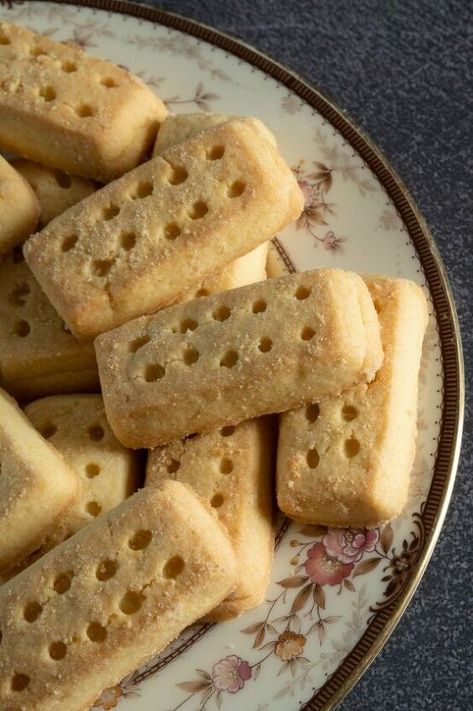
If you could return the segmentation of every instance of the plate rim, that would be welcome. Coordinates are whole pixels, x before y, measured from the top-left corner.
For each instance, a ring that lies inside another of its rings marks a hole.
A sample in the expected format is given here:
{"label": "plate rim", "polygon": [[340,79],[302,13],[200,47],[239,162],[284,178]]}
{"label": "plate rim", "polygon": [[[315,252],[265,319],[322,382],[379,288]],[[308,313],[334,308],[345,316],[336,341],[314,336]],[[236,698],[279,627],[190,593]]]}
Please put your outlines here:
{"label": "plate rim", "polygon": [[375,614],[361,638],[326,682],[303,707],[303,711],[333,711],[359,680],[384,646],[397,625],[423,577],[441,531],[453,489],[460,453],[464,418],[465,396],[464,366],[460,327],[453,294],[443,261],[426,221],[403,181],[383,154],[346,111],[341,109],[327,94],[293,70],[245,42],[201,22],[176,13],[123,0],[49,0],[57,4],[86,7],[134,17],[177,30],[215,46],[245,61],[278,81],[308,104],[328,121],[357,152],[368,165],[389,196],[401,217],[421,263],[437,317],[444,378],[442,421],[432,482],[422,513],[422,521],[425,535],[423,548],[410,576],[395,598]]}

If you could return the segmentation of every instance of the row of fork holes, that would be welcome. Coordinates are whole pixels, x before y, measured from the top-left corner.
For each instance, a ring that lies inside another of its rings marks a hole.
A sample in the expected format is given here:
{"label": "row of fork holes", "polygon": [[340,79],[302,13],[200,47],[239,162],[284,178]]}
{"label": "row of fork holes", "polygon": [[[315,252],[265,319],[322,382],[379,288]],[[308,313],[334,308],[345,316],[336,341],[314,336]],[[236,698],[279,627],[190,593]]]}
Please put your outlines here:
{"label": "row of fork holes", "polygon": [[[145,599],[141,591],[127,590],[119,601],[118,606],[123,615],[132,615],[137,613],[141,607]],[[174,580],[183,572],[185,565],[184,560],[179,556],[173,556],[167,561],[162,570],[162,577],[169,580]],[[116,575],[118,568],[117,562],[109,559],[104,559],[98,565],[95,572],[96,578],[101,582],[105,582],[111,579]],[[151,531],[142,529],[136,532],[128,541],[129,548],[134,551],[141,551],[148,547],[152,539]],[[107,637],[107,627],[96,621],[91,621],[86,628],[86,633],[89,640],[94,643],[103,643]],[[34,623],[41,615],[43,611],[43,605],[36,601],[31,601],[25,605],[23,612],[24,620],[30,624]],[[53,583],[54,591],[59,595],[67,593],[72,584],[73,573],[69,571],[58,575]],[[67,653],[67,645],[63,642],[58,640],[52,642],[48,648],[49,655],[52,660],[57,661],[64,659]],[[12,678],[11,687],[13,691],[23,691],[29,684],[29,676],[17,672]],[[0,632],[0,645],[2,637]]]}
{"label": "row of fork holes", "polygon": [[[129,195],[131,200],[143,199],[153,194],[154,187],[152,181],[140,181]],[[209,210],[207,203],[202,200],[197,200],[188,211],[189,218],[194,221],[201,219],[206,216]],[[186,181],[189,175],[185,168],[177,166],[171,166],[171,172],[168,177],[168,182],[172,185],[178,185]],[[170,220],[165,226],[163,232],[165,238],[170,241],[174,240],[180,235],[182,230],[178,223]],[[99,220],[108,221],[118,216],[121,210],[120,206],[115,203],[111,203],[103,208]],[[227,197],[234,198],[241,196],[247,185],[242,181],[236,180],[227,189]],[[136,242],[136,234],[129,232],[124,232],[121,236],[121,246],[126,250],[132,249]],[[79,238],[75,235],[69,235],[63,240],[62,247],[63,252],[68,252],[73,249]],[[218,157],[223,156],[224,146],[217,146],[208,153],[209,159],[213,160],[211,151],[216,150],[222,153]]]}
{"label": "row of fork holes", "polygon": [[[165,367],[159,364],[151,364],[146,367],[145,376],[146,382],[153,382],[165,376]],[[239,358],[238,352],[229,349],[220,360],[220,367],[234,368]],[[189,317],[182,320],[176,330],[183,334],[187,332],[196,330],[199,322]],[[215,310],[212,315],[214,320],[222,322],[228,319],[231,315],[231,310],[227,305],[222,305]],[[147,335],[143,335],[130,342],[129,349],[131,353],[135,353],[152,339]],[[191,365],[199,360],[200,354],[196,349],[191,347],[184,351],[183,360],[186,365]],[[269,337],[263,336],[258,343],[258,348],[263,354],[272,350],[273,342]],[[257,299],[252,306],[252,312],[256,314],[265,312],[267,308],[267,302],[263,299]],[[307,341],[311,340],[315,334],[315,330],[309,326],[304,326],[300,335],[302,340]],[[296,299],[301,300],[307,298],[310,293],[310,289],[299,286],[295,293]]]}
{"label": "row of fork holes", "polygon": [[[344,445],[344,452],[346,457],[350,459],[356,456],[360,450],[360,444],[357,438],[353,436],[345,440]],[[305,416],[309,423],[313,424],[317,421],[320,414],[320,409],[318,404],[310,404],[305,411]],[[341,413],[344,420],[348,422],[352,421],[358,417],[358,411],[353,405],[345,404],[342,408]],[[320,459],[318,452],[315,448],[310,448],[306,455],[306,461],[309,468],[314,469],[318,466]]]}
{"label": "row of fork holes", "polygon": [[[234,462],[229,458],[224,456],[220,458],[219,467],[220,474],[227,475],[233,472],[234,468]],[[166,467],[167,473],[172,474],[178,472],[181,466],[181,461],[174,458],[172,458],[167,462]],[[215,509],[219,508],[223,505],[225,498],[222,494],[217,492],[210,498],[210,505]],[[235,426],[225,426],[220,429],[220,435],[225,438],[233,435],[235,430]]]}

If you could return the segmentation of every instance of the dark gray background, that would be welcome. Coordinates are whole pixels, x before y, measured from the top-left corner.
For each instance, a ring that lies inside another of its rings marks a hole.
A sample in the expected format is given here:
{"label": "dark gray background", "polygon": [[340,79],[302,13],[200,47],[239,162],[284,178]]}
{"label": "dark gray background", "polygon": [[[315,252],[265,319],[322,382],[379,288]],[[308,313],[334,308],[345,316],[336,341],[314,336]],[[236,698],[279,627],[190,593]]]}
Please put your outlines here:
{"label": "dark gray background", "polygon": [[[473,312],[471,290],[473,279],[473,4],[470,0],[261,0],[246,1],[164,0],[150,4],[202,21],[246,41],[290,67],[331,96],[359,124],[378,145],[406,183],[431,228],[445,262],[454,292],[462,327],[467,372],[471,384]],[[446,523],[431,562],[415,598],[380,656],[341,706],[342,711],[470,711],[473,707],[473,629],[471,624],[473,585],[472,567],[473,489],[471,477],[473,458],[471,406],[467,408],[463,454]]]}

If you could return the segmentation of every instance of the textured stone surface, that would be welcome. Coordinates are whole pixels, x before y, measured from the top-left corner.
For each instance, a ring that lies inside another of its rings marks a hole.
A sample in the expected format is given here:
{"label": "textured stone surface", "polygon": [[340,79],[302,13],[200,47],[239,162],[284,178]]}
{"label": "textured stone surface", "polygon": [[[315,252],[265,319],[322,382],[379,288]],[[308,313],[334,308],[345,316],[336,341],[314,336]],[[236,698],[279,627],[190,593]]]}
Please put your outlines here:
{"label": "textured stone surface", "polygon": [[[462,324],[466,366],[470,384],[472,380],[473,284],[473,215],[472,196],[473,174],[473,3],[467,0],[286,0],[217,1],[207,0],[164,0],[154,5],[200,20],[247,41],[293,69],[328,94],[351,115],[384,152],[411,191],[430,226],[447,267]],[[467,411],[462,459],[446,522],[429,568],[414,599],[385,649],[340,708],[346,711],[467,711],[473,708],[473,632],[471,623],[473,494],[472,404]]]}

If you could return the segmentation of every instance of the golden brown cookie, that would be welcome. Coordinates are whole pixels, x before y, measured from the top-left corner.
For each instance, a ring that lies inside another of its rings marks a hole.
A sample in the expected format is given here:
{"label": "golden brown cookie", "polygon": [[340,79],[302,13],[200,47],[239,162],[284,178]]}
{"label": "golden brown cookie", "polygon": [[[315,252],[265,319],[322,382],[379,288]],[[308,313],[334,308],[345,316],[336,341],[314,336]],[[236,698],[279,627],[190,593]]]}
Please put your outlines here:
{"label": "golden brown cookie", "polygon": [[0,661],[0,696],[3,708],[49,711],[83,711],[92,705],[103,689],[119,683],[122,678],[160,651],[185,628],[217,606],[235,586],[235,563],[232,548],[221,526],[189,488],[178,482],[168,481],[157,487],[147,487],[79,532],[0,588],[0,629],[2,634]]}
{"label": "golden brown cookie", "polygon": [[299,215],[302,205],[302,195],[292,172],[252,118],[225,122],[171,149],[86,199],[28,241],[24,248],[26,259],[39,282],[57,310],[77,337],[90,338],[144,313],[151,313],[177,299],[179,295],[228,263],[266,241]]}
{"label": "golden brown cookie", "polygon": [[397,516],[401,512],[406,500],[410,473],[415,451],[418,375],[423,339],[427,323],[426,300],[420,288],[411,281],[383,277],[371,277],[366,280],[378,313],[384,354],[384,361],[373,382],[362,384],[338,397],[322,399],[281,416],[278,455],[277,496],[280,509],[290,517],[307,522],[337,526],[373,526]]}
{"label": "golden brown cookie", "polygon": [[128,447],[151,447],[167,443],[191,433],[208,431],[268,413],[285,411],[346,389],[373,378],[382,358],[376,314],[365,284],[357,274],[340,270],[315,270],[270,280],[174,306],[148,317],[141,317],[97,338],[95,345],[107,417],[117,438]]}
{"label": "golden brown cookie", "polygon": [[90,57],[81,49],[70,44],[64,44],[17,26],[2,22],[0,28],[0,146],[41,164],[102,182],[109,182],[124,174],[144,160],[155,139],[157,129],[167,112],[163,102],[143,83],[124,69],[104,60]]}
{"label": "golden brown cookie", "polygon": [[232,594],[208,615],[207,619],[215,621],[234,617],[263,602],[268,584],[273,557],[274,538],[272,527],[272,491],[273,438],[272,425],[267,417],[244,422],[235,427],[225,427],[203,435],[176,441],[166,446],[154,449],[148,454],[146,485],[154,485],[169,478],[188,484],[214,509],[228,534],[236,556],[238,572],[237,586]]}

